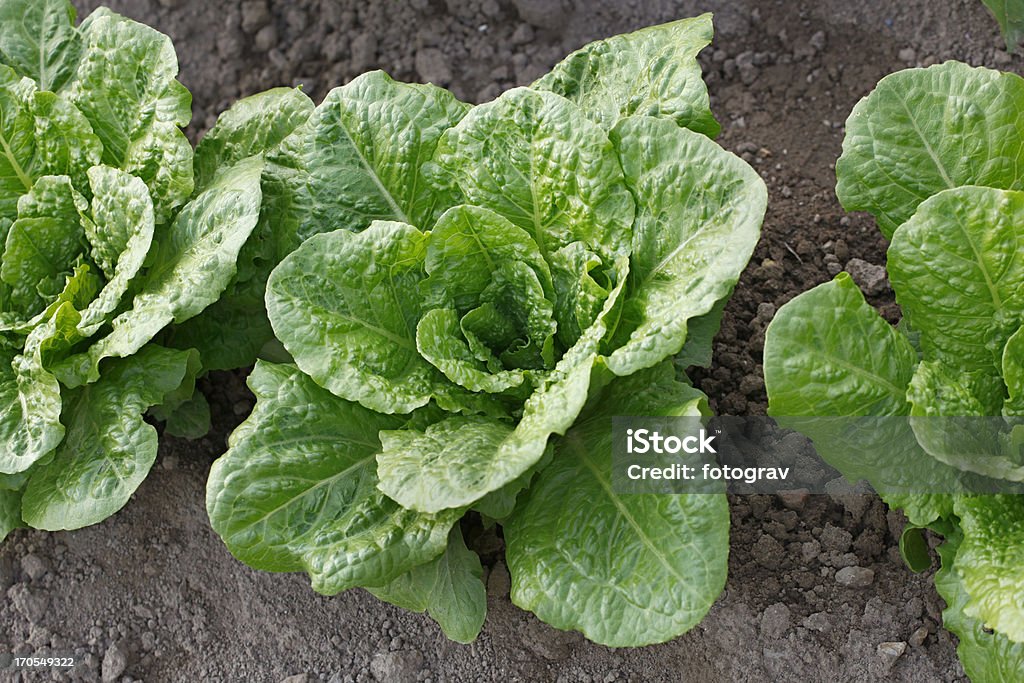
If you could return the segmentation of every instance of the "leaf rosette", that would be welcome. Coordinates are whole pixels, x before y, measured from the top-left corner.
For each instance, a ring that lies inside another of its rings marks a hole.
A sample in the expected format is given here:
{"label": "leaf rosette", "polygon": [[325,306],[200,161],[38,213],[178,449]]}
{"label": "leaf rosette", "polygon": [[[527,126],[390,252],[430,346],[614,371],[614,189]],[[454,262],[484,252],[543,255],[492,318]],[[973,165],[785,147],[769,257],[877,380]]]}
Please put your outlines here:
{"label": "leaf rosette", "polygon": [[[470,509],[504,526],[515,601],[553,624],[610,645],[638,645],[672,638],[698,622],[725,583],[728,517],[722,496],[665,496],[643,501],[618,495],[611,487],[611,415],[703,415],[705,397],[677,375],[671,357],[706,357],[721,310],[756,244],[766,201],[766,188],[752,169],[706,136],[717,132],[695,56],[711,39],[709,15],[596,42],[579,50],[531,87],[512,89],[491,102],[470,108],[435,86],[398,83],[374,71],[334,91],[266,155],[264,210],[249,274],[256,290],[263,276],[271,328],[294,364],[258,363],[250,381],[258,403],[211,471],[206,500],[212,523],[234,554],[254,567],[275,571],[305,570],[324,594],[362,585],[384,599],[431,614],[451,637],[470,641],[479,630],[484,608],[478,558],[465,550],[457,521]],[[559,541],[585,528],[574,562],[564,563]],[[410,587],[431,585],[430,598],[412,599]]]}
{"label": "leaf rosette", "polygon": [[[234,274],[236,255],[255,225],[260,208],[262,160],[258,155],[218,169],[204,188],[195,189],[192,148],[181,129],[191,120],[191,95],[175,78],[179,66],[169,38],[152,29],[101,8],[76,27],[74,10],[66,0],[2,0],[0,4],[0,361],[0,537],[22,524],[44,529],[71,529],[98,522],[122,507],[147,474],[156,456],[157,434],[142,418],[149,408],[162,405],[166,418],[186,404],[201,418],[203,400],[189,398],[200,366],[196,351],[169,349],[151,342],[169,323],[190,318],[215,300]],[[170,432],[180,420],[168,419]],[[203,431],[202,418],[192,430]]]}
{"label": "leaf rosette", "polygon": [[846,273],[805,293],[782,307],[766,332],[765,373],[770,413],[815,429],[804,417],[877,415],[904,417],[899,426],[852,451],[842,436],[827,429],[808,432],[826,459],[849,477],[867,479],[891,505],[903,508],[913,525],[930,527],[948,538],[940,553],[944,565],[935,582],[950,606],[943,615],[947,626],[960,636],[959,656],[973,680],[1017,680],[1024,671],[1024,611],[1021,606],[1024,511],[1017,495],[977,495],[985,491],[1005,491],[1024,480],[1024,455],[1019,444],[1024,351],[1024,179],[1019,162],[1024,144],[1024,80],[1016,75],[950,62],[924,69],[910,69],[888,76],[852,110],[837,170],[837,194],[846,209],[871,211],[889,243],[888,275],[904,318],[894,329],[869,304]]}

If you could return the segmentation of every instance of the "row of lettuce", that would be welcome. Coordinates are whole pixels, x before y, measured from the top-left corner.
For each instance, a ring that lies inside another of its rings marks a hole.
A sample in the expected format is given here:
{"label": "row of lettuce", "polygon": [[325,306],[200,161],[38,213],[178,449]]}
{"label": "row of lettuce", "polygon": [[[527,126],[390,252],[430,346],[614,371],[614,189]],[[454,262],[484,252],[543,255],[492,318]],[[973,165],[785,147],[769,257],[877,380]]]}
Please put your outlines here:
{"label": "row of lettuce", "polygon": [[[0,224],[4,232],[0,292],[0,539],[18,526],[70,530],[100,521],[123,507],[154,464],[158,440],[147,413],[174,435],[200,436],[209,428],[209,408],[194,383],[205,371],[248,367],[256,404],[210,472],[206,503],[212,524],[235,556],[259,570],[308,572],[315,590],[329,595],[358,586],[391,603],[431,615],[449,637],[466,643],[478,635],[487,608],[480,559],[464,543],[461,521],[468,516],[503,529],[514,602],[549,623],[614,647],[663,642],[699,623],[726,582],[729,516],[725,495],[623,496],[610,486],[612,415],[708,415],[707,399],[686,379],[686,367],[708,364],[722,309],[756,245],[768,197],[756,172],[712,141],[718,131],[695,55],[712,40],[709,14],[593,43],[567,57],[539,81],[474,107],[431,85],[404,84],[374,71],[330,92],[318,107],[300,89],[276,89],[239,101],[193,150],[181,130],[190,119],[190,95],[178,81],[175,52],[165,35],[102,9],[78,25],[67,0],[0,0]],[[971,458],[929,451],[910,427],[894,438],[951,469],[1014,482],[1022,479],[1015,419],[1024,400],[1024,252],[1017,236],[1023,228],[1024,80],[952,63],[890,76],[852,114],[837,175],[846,208],[871,211],[891,242],[889,272],[906,320],[896,330],[879,318],[845,274],[783,306],[767,334],[764,364],[771,411],[781,419],[828,415],[1002,415],[1007,425],[998,452]],[[1024,504],[1014,497],[891,495],[914,524],[945,535],[939,583],[967,670],[977,680],[1011,680],[1022,672]],[[864,463],[841,449],[845,435],[820,429],[808,434],[842,472],[884,488],[887,463]]]}

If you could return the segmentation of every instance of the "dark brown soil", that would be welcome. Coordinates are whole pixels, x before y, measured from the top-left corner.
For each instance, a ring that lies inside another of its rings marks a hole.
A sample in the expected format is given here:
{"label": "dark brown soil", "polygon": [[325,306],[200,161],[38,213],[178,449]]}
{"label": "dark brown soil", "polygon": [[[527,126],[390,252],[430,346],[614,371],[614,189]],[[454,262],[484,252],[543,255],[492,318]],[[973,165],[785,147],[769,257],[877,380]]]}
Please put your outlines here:
{"label": "dark brown soil", "polygon": [[[902,521],[872,496],[816,496],[784,503],[773,495],[734,498],[729,583],[707,619],[693,631],[663,646],[613,651],[548,627],[509,603],[507,570],[499,563],[488,570],[489,616],[480,639],[470,647],[449,643],[430,620],[382,604],[360,590],[329,598],[314,595],[303,576],[256,573],[232,559],[208,526],[202,490],[210,462],[224,450],[226,435],[253,404],[238,375],[220,374],[205,381],[215,409],[215,433],[195,443],[166,439],[154,472],[125,510],[101,525],[73,533],[16,532],[0,549],[0,652],[72,652],[79,660],[70,677],[78,680],[215,681],[538,681],[964,681],[951,638],[940,627],[941,604],[927,575],[914,575],[905,568],[895,547]],[[955,59],[1020,71],[1024,63],[1002,51],[996,26],[977,0],[822,1],[418,0],[372,3],[349,0],[242,1],[120,0],[112,7],[172,35],[181,60],[181,78],[194,94],[195,137],[234,99],[267,87],[301,82],[314,99],[365,70],[380,66],[401,80],[433,80],[472,102],[491,98],[506,88],[532,81],[569,51],[593,39],[709,10],[716,11],[717,39],[701,58],[723,132],[720,142],[752,163],[769,186],[770,201],[761,242],[728,307],[711,369],[697,373],[698,382],[721,413],[763,414],[765,401],[760,362],[764,328],[779,305],[856,260],[883,266],[885,244],[869,217],[845,214],[834,197],[834,169],[848,112],[882,75],[906,66]],[[835,573],[846,566],[872,571],[870,586],[841,586]],[[895,319],[891,293],[884,287],[871,300]],[[888,657],[880,644],[911,641],[903,655]],[[49,680],[49,673],[14,680]]]}

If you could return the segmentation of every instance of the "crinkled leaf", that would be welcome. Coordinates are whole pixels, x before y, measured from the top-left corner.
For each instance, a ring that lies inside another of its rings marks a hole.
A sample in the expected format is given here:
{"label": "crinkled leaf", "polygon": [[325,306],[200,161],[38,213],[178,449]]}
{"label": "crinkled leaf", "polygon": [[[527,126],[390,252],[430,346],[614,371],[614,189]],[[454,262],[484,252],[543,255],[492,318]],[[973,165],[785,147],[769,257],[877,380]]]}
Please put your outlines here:
{"label": "crinkled leaf", "polygon": [[965,609],[968,603],[969,596],[959,575],[958,537],[941,545],[938,549],[943,565],[935,576],[936,588],[948,606],[942,613],[943,626],[957,635],[959,641],[957,653],[965,671],[972,680],[981,683],[1014,683],[1024,678],[1024,645],[1010,641],[1005,635],[986,629],[983,622],[966,614]]}
{"label": "crinkled leaf", "polygon": [[56,379],[41,367],[38,353],[32,353],[30,348],[28,356],[15,356],[13,351],[4,350],[0,363],[0,473],[13,474],[26,470],[31,465],[51,452],[61,441],[64,434],[64,428],[60,421],[61,403],[60,388]]}
{"label": "crinkled leaf", "polygon": [[460,530],[456,524],[450,531],[446,551],[430,562],[417,566],[384,586],[368,588],[369,592],[381,600],[418,613],[427,612],[439,625],[447,637],[460,643],[470,643],[477,637],[484,622],[486,611],[486,592],[482,579],[483,573],[479,557],[466,547]]}
{"label": "crinkled leaf", "polygon": [[778,416],[820,416],[905,415],[909,413],[906,392],[917,362],[917,354],[907,339],[888,324],[864,299],[860,291],[847,274],[842,273],[833,280],[800,295],[779,309],[766,332],[764,359],[765,384],[769,397],[769,413]]}
{"label": "crinkled leaf", "polygon": [[955,509],[963,528],[963,541],[957,552],[955,566],[960,576],[968,598],[963,607],[964,614],[977,620],[1010,640],[1019,643],[1024,642],[1024,605],[1020,600],[1024,587],[1024,499],[1016,495],[962,497],[956,501]]}
{"label": "crinkled leaf", "polygon": [[145,411],[179,386],[185,373],[188,353],[150,345],[131,357],[111,363],[98,381],[66,395],[62,418],[67,433],[51,460],[33,470],[24,492],[22,514],[27,524],[36,528],[50,530],[75,529],[99,522],[121,509],[145,478],[156,458],[158,442],[156,430],[142,419]]}
{"label": "crinkled leaf", "polygon": [[472,349],[462,335],[458,316],[454,310],[438,308],[429,311],[420,319],[416,329],[416,339],[417,349],[423,358],[439,370],[451,381],[473,392],[497,393],[522,385],[525,375],[521,369],[491,371],[486,362],[477,358]]}
{"label": "crinkled leaf", "polygon": [[235,273],[235,258],[258,220],[261,197],[260,178],[263,164],[260,158],[249,158],[219,176],[217,182],[183,208],[161,239],[156,255],[132,302],[132,308],[114,319],[111,333],[90,347],[87,352],[71,358],[57,370],[62,382],[71,387],[97,379],[99,361],[108,357],[124,357],[133,354],[169,323],[187,320],[215,302]]}
{"label": "crinkled leaf", "polygon": [[912,216],[921,202],[942,190],[967,185],[978,185],[1006,189],[1024,189],[1024,174],[1020,174],[1018,161],[1024,153],[1024,119],[1018,115],[1024,107],[1024,82],[1019,75],[968,66],[954,61],[921,69],[908,69],[884,77],[874,91],[857,104],[847,121],[842,155],[836,164],[837,195],[847,211],[864,210],[874,214],[883,233],[890,238],[897,227]]}
{"label": "crinkled leaf", "polygon": [[12,530],[24,526],[24,523],[21,517],[21,505],[22,491],[15,489],[11,489],[0,487],[0,543],[4,540]]}
{"label": "crinkled leaf", "polygon": [[211,417],[210,408],[206,398],[202,393],[196,391],[190,399],[178,405],[171,412],[165,412],[165,434],[181,438],[196,439],[203,437],[209,432],[211,425]]}
{"label": "crinkled leaf", "polygon": [[581,630],[589,639],[610,646],[636,646],[665,641],[688,630],[702,619],[725,584],[728,547],[728,505],[723,495],[618,495],[611,485],[612,415],[701,415],[706,398],[700,392],[675,380],[671,363],[666,363],[609,384],[602,409],[582,417],[564,437],[555,442],[555,458],[536,478],[512,516],[503,523],[514,602],[557,628]]}
{"label": "crinkled leaf", "polygon": [[391,498],[406,508],[428,513],[467,506],[507,483],[509,479],[505,471],[507,464],[497,457],[498,447],[512,431],[512,425],[488,418],[457,416],[432,424],[422,431],[412,429],[380,432],[382,451],[377,455],[379,488]]}
{"label": "crinkled leaf", "polygon": [[414,329],[421,312],[417,286],[424,276],[423,259],[427,238],[410,225],[380,221],[358,234],[342,230],[310,238],[275,269],[268,284],[267,308],[274,331],[301,369],[330,392],[382,413],[407,413],[427,403],[447,382],[439,372],[418,354]]}
{"label": "crinkled leaf", "polygon": [[177,58],[169,38],[153,29],[105,10],[97,10],[80,26],[84,47],[76,73],[67,86],[68,96],[89,121],[103,145],[103,163],[138,175],[147,183],[154,201],[158,222],[169,218],[171,210],[185,201],[193,189],[191,145],[178,127],[187,123],[191,97],[186,89],[175,83],[178,67]]}
{"label": "crinkled leaf", "polygon": [[23,197],[19,204],[19,217],[12,225],[7,235],[0,276],[10,287],[11,305],[31,315],[39,310],[63,289],[66,277],[73,269],[76,259],[86,250],[84,229],[78,211],[84,208],[84,200],[74,189],[66,176],[46,176],[37,181],[31,192]]}
{"label": "crinkled leaf", "polygon": [[716,302],[730,294],[757,243],[768,196],[763,182],[752,168],[708,139],[669,121],[637,116],[621,121],[610,133],[624,169],[626,182],[637,201],[637,214],[634,226],[629,290],[619,327],[629,331],[629,340],[610,354],[607,365],[617,375],[628,375],[680,351],[685,341],[688,321],[711,311]]}
{"label": "crinkled leaf", "polygon": [[521,261],[534,271],[546,295],[553,299],[551,275],[536,243],[528,233],[497,214],[485,208],[465,205],[460,205],[445,212],[431,230],[424,263],[428,276],[421,286],[427,305],[441,307],[450,306],[459,310],[466,310],[479,304],[480,296],[490,283],[494,272],[505,262]]}
{"label": "crinkled leaf", "polygon": [[557,335],[560,342],[567,347],[572,346],[579,338],[583,331],[593,324],[602,307],[609,290],[608,282],[600,282],[602,262],[601,258],[577,240],[548,255],[556,294],[555,317],[557,321]]}
{"label": "crinkled leaf", "polygon": [[1004,348],[1002,358],[1002,376],[1008,391],[1008,396],[1005,401],[1002,410],[1004,415],[1024,417],[1024,326],[1010,336]]}
{"label": "crinkled leaf", "polygon": [[474,108],[458,125],[446,132],[439,143],[436,158],[447,180],[459,189],[468,203],[488,207],[531,235],[546,260],[550,253],[571,242],[579,240],[608,260],[628,252],[634,204],[623,182],[622,171],[606,133],[566,99],[553,93],[517,88],[502,94],[497,100]]}
{"label": "crinkled leaf", "polygon": [[628,116],[651,116],[669,119],[679,125],[711,137],[716,136],[720,129],[709,108],[709,100],[697,54],[711,42],[713,33],[711,14],[705,14],[698,17],[680,20],[593,42],[571,54],[554,67],[552,71],[530,86],[538,90],[550,90],[571,100],[591,118],[607,130],[613,128],[620,118]]}
{"label": "crinkled leaf", "polygon": [[431,85],[397,83],[380,70],[361,75],[343,87],[331,91],[309,119],[285,140],[278,151],[268,155],[267,214],[277,246],[276,259],[281,259],[311,235],[342,229],[359,232],[375,220],[397,220],[427,229],[441,212],[456,203],[451,195],[432,187],[422,166],[432,158],[440,135],[460,120],[470,108],[445,90]]}
{"label": "crinkled leaf", "polygon": [[330,594],[355,586],[381,586],[444,552],[449,531],[461,512],[451,511],[435,516],[405,510],[378,490],[375,455],[380,450],[379,430],[403,428],[407,418],[376,413],[323,390],[296,367],[259,362],[247,381],[258,399],[252,415],[231,435],[228,452],[213,464],[207,489],[207,509],[214,528],[237,558],[256,568],[272,571],[308,571],[315,591]]}
{"label": "crinkled leaf", "polygon": [[21,75],[31,78],[37,82],[41,90],[58,91],[75,69],[82,48],[80,36],[74,27],[76,12],[69,0],[1,0],[0,5],[0,60],[13,68]]}
{"label": "crinkled leaf", "polygon": [[88,170],[93,197],[91,205],[92,219],[84,222],[86,234],[91,245],[93,259],[103,270],[109,280],[98,296],[83,313],[80,329],[84,336],[92,336],[118,307],[131,282],[142,269],[153,240],[155,221],[153,204],[145,184],[135,176],[107,166],[98,165]]}
{"label": "crinkled leaf", "polygon": [[895,232],[888,254],[889,276],[904,315],[912,327],[920,333],[920,343],[924,356],[964,370],[994,370],[1006,339],[1018,328],[1024,302],[1024,193],[977,187],[965,187],[942,192],[922,203],[915,215]]}
{"label": "crinkled leaf", "polygon": [[265,283],[258,279],[251,279],[244,282],[237,282],[226,290],[224,296],[212,304],[199,315],[173,327],[167,339],[168,344],[177,348],[195,348],[200,351],[205,370],[230,370],[251,365],[269,342],[276,341],[267,314],[265,304]]}
{"label": "crinkled leaf", "polygon": [[276,88],[241,99],[219,116],[213,128],[205,134],[196,149],[194,162],[196,190],[202,191],[212,181],[219,169],[229,166],[249,156],[265,153],[273,149],[309,118],[314,109],[313,102],[299,88]]}

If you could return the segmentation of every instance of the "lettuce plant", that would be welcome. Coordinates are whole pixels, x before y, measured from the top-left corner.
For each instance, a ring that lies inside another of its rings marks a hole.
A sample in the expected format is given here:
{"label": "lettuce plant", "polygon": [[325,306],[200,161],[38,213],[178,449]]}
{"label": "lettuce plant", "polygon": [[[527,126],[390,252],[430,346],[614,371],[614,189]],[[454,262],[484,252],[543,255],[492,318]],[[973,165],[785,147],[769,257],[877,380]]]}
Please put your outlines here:
{"label": "lettuce plant", "polygon": [[4,0],[0,2],[0,432],[0,539],[22,524],[44,529],[71,529],[98,522],[122,507],[145,477],[157,454],[157,434],[142,418],[148,408],[161,405],[173,431],[202,413],[203,402],[190,399],[199,361],[195,351],[169,349],[151,342],[169,323],[190,318],[215,300],[234,274],[236,254],[256,223],[260,207],[262,159],[254,157],[194,180],[192,147],[180,129],[190,121],[191,94],[176,80],[177,61],[170,39],[154,30],[101,8],[76,27],[74,9],[64,0]]}
{"label": "lettuce plant", "polygon": [[[1024,666],[1024,532],[1024,498],[1018,495],[977,495],[977,491],[1002,490],[1024,478],[1019,442],[1020,417],[1024,414],[1024,171],[1024,80],[1017,76],[952,62],[924,69],[911,69],[886,77],[852,112],[837,169],[839,199],[847,209],[871,211],[890,242],[887,268],[904,320],[894,329],[879,316],[845,273],[782,306],[766,334],[764,363],[770,413],[777,416],[906,416],[861,449],[852,449],[826,430],[811,434],[822,453],[844,473],[871,481],[891,505],[903,508],[912,526],[932,528],[946,536],[936,585],[946,601],[945,625],[960,636],[959,652],[966,671],[977,681],[1020,680]],[[982,433],[956,433],[962,422],[932,419],[991,415]],[[922,462],[927,473],[916,489],[891,488],[894,476],[922,476]],[[950,487],[943,478],[953,475],[967,487]]]}
{"label": "lettuce plant", "polygon": [[265,286],[269,323],[294,363],[258,362],[249,380],[257,405],[211,470],[206,501],[212,524],[236,558],[265,571],[307,571],[315,590],[329,595],[360,585],[386,601],[431,615],[452,639],[470,641],[482,626],[486,601],[479,558],[464,544],[459,521],[470,512],[503,529],[514,602],[558,628],[579,630],[595,641],[619,647],[665,641],[699,622],[725,583],[729,510],[723,495],[623,496],[610,485],[612,415],[703,415],[708,405],[671,359],[706,357],[722,306],[754,249],[767,195],[755,172],[709,139],[717,130],[695,56],[711,39],[709,15],[592,43],[567,58],[541,80],[473,108],[435,86],[402,84],[374,71],[330,93],[314,111],[301,113],[301,100],[283,90],[245,103],[210,143],[219,148],[246,147],[247,132],[272,128],[245,121],[277,121],[285,137],[252,143],[266,149],[264,218],[250,243],[251,269],[236,291],[258,291],[265,262],[279,260]]}

